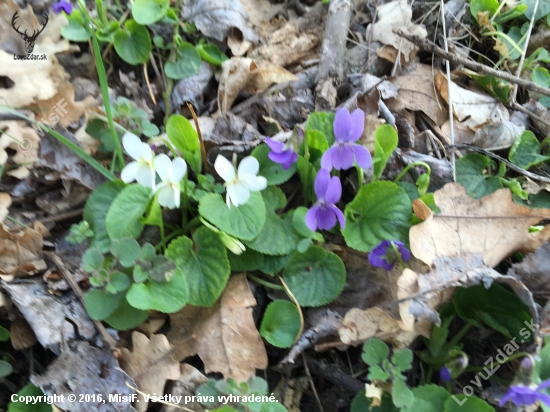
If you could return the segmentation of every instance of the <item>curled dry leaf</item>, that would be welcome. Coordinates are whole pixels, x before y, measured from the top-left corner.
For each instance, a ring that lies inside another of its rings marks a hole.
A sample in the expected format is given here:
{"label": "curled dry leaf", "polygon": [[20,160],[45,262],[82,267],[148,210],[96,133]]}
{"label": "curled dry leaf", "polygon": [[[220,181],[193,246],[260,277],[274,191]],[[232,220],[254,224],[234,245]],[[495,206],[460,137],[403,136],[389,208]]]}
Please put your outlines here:
{"label": "curled dry leaf", "polygon": [[14,232],[8,231],[0,222],[0,278],[8,281],[13,279],[13,277],[3,275],[14,275],[19,272],[28,274],[32,274],[46,269],[46,264],[42,257],[43,238],[38,232],[32,229],[28,228],[18,232]]}
{"label": "curled dry leaf", "polygon": [[427,33],[426,29],[419,25],[411,23],[412,13],[412,7],[404,0],[397,0],[382,5],[377,8],[378,12],[378,18],[375,24],[369,26],[372,31],[372,40],[381,42],[385,44],[390,45],[401,51],[408,63],[410,56],[414,49],[414,44],[404,39],[393,32],[393,29],[399,29],[408,34],[424,38],[426,37]]}
{"label": "curled dry leaf", "polygon": [[[143,334],[135,331],[132,334],[132,339],[133,347],[132,351],[122,347],[123,357],[120,362],[121,367],[130,377],[134,379],[139,390],[147,394],[163,394],[166,380],[178,380],[181,376],[179,363],[171,358],[171,354],[172,348],[165,335],[160,334],[151,336],[151,340]],[[142,395],[138,393],[138,400],[135,405],[137,412],[144,412],[147,410],[148,400]]]}
{"label": "curled dry leaf", "polygon": [[243,382],[255,374],[256,369],[265,369],[268,363],[265,347],[256,328],[252,314],[252,307],[257,304],[250,290],[245,274],[238,274],[231,277],[223,294],[213,307],[209,308],[187,306],[179,312],[170,316],[172,328],[166,335],[176,349],[174,357],[179,360],[197,354],[201,357],[204,363],[206,373],[219,372],[226,378],[232,377],[239,382]]}

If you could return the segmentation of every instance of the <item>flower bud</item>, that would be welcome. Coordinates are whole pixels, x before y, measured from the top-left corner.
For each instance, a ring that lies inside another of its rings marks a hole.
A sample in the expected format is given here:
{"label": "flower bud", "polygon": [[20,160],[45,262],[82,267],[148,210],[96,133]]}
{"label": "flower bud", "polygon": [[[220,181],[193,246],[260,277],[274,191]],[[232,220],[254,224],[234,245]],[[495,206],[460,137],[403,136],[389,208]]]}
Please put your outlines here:
{"label": "flower bud", "polygon": [[426,174],[421,174],[418,178],[416,184],[418,188],[419,195],[422,196],[427,193],[428,187],[430,182],[430,178],[429,174],[425,173]]}
{"label": "flower bud", "polygon": [[224,232],[219,230],[219,234],[221,239],[224,244],[230,251],[236,255],[239,255],[243,253],[246,249],[243,243],[236,239],[230,236]]}

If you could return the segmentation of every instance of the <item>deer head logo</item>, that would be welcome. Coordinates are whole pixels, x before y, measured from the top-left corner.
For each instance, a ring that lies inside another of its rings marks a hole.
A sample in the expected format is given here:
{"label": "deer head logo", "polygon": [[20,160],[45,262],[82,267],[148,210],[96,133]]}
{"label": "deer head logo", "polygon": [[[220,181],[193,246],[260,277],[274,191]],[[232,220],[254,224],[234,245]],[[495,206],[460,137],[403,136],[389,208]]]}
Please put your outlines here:
{"label": "deer head logo", "polygon": [[28,35],[26,30],[23,32],[19,31],[20,26],[16,28],[16,20],[19,16],[18,15],[19,11],[16,11],[12,19],[12,26],[17,33],[21,35],[21,36],[25,42],[25,46],[26,48],[27,54],[31,54],[34,48],[35,42],[39,34],[43,31],[46,26],[48,22],[48,16],[45,12],[43,16],[44,19],[42,23],[42,28],[39,30],[33,30],[32,35]]}

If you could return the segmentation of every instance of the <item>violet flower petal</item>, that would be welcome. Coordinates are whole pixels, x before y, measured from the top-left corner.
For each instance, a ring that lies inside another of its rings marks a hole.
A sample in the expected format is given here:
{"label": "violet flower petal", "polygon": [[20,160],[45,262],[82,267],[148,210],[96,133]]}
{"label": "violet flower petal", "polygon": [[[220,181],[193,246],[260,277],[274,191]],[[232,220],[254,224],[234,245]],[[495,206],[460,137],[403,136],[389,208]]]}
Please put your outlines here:
{"label": "violet flower petal", "polygon": [[314,183],[314,189],[318,200],[323,201],[325,200],[328,187],[331,182],[331,179],[329,171],[324,169],[320,169],[317,173]]}
{"label": "violet flower petal", "polygon": [[321,161],[321,168],[329,171],[332,170],[333,166],[333,155],[335,152],[337,148],[336,146],[332,146],[327,150],[325,152],[322,156]]}
{"label": "violet flower petal", "polygon": [[407,261],[410,260],[411,256],[411,252],[407,249],[403,243],[398,241],[394,241],[395,244],[397,245],[398,249],[399,252],[403,261]]}
{"label": "violet flower petal", "polygon": [[353,146],[353,151],[355,156],[355,160],[358,166],[365,170],[371,167],[372,165],[372,158],[370,152],[364,147],[360,145],[357,144]]}
{"label": "violet flower petal", "polygon": [[292,152],[283,152],[279,153],[274,151],[271,151],[268,155],[268,156],[273,162],[278,163],[288,162],[289,160],[292,156]]}
{"label": "violet flower petal", "polygon": [[360,109],[355,109],[351,114],[351,130],[350,134],[346,140],[346,141],[351,142],[355,142],[362,136],[364,129],[364,123],[365,115],[364,111]]}
{"label": "violet flower petal", "polygon": [[334,149],[335,149],[332,155],[332,164],[335,170],[346,170],[353,166],[354,158],[354,152],[352,147],[345,145],[347,146],[335,146]]}
{"label": "violet flower petal", "polygon": [[336,215],[333,210],[325,205],[321,205],[316,214],[317,220],[317,226],[322,230],[329,230],[333,228],[336,224]]}
{"label": "violet flower petal", "polygon": [[499,403],[499,407],[501,407],[512,398],[513,394],[511,391],[510,391],[505,394],[505,395],[500,401]]}
{"label": "violet flower petal", "polygon": [[310,230],[315,231],[316,231],[317,227],[317,213],[321,206],[317,204],[316,204],[310,208],[307,212],[305,218],[306,225],[307,225]]}
{"label": "violet flower petal", "polygon": [[373,266],[379,267],[383,267],[385,269],[389,271],[393,269],[395,262],[389,263],[386,260],[384,255],[381,255],[371,252],[368,256],[369,263]]}
{"label": "violet flower petal", "polygon": [[538,391],[549,388],[550,386],[550,379],[548,379],[540,384],[536,389]]}
{"label": "violet flower petal", "polygon": [[339,208],[334,205],[331,205],[330,207],[336,215],[340,224],[341,229],[345,229],[345,223],[346,223],[344,214],[342,212]]}
{"label": "violet flower petal", "polygon": [[332,204],[336,204],[340,199],[342,194],[342,190],[341,183],[338,177],[335,176],[331,178],[325,193],[325,199],[327,203]]}
{"label": "violet flower petal", "polygon": [[442,366],[439,372],[440,379],[444,382],[450,382],[452,379],[452,377],[449,369],[445,366]]}
{"label": "violet flower petal", "polygon": [[265,138],[265,142],[270,149],[274,152],[279,153],[283,152],[284,148],[284,143],[277,141],[274,140],[269,138]]}
{"label": "violet flower petal", "polygon": [[352,130],[352,118],[348,110],[343,108],[336,112],[335,118],[333,124],[333,129],[336,141],[339,142],[343,142],[348,141]]}
{"label": "violet flower petal", "polygon": [[548,407],[550,407],[550,396],[544,393],[540,393],[539,391],[538,398],[541,402],[542,402]]}

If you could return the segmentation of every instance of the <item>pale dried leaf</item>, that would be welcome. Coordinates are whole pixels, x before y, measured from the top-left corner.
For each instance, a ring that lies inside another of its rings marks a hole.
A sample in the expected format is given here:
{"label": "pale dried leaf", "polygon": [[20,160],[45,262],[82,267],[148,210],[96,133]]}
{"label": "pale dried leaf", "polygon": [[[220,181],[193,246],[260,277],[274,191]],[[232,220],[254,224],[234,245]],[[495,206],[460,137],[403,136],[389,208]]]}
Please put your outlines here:
{"label": "pale dried leaf", "polygon": [[176,348],[176,359],[181,359],[198,354],[204,362],[206,373],[219,372],[226,378],[232,377],[239,382],[243,382],[255,374],[256,369],[265,369],[267,365],[267,356],[264,345],[256,328],[252,314],[252,307],[256,305],[256,301],[250,291],[245,274],[238,274],[231,277],[223,294],[213,307],[209,308],[187,306],[178,313],[170,315],[172,328],[167,334],[168,339]]}
{"label": "pale dried leaf", "polygon": [[12,201],[10,195],[6,193],[1,193],[0,191],[0,224],[2,223],[9,212],[8,208],[11,206]]}
{"label": "pale dried leaf", "polygon": [[406,62],[410,61],[410,56],[414,48],[414,44],[404,39],[393,32],[393,29],[400,29],[405,33],[423,38],[427,35],[426,29],[419,25],[411,23],[412,13],[412,7],[404,0],[390,2],[382,5],[377,8],[378,12],[378,17],[374,26],[370,26],[372,31],[372,40],[381,42],[385,44],[390,45],[401,51],[405,57]]}
{"label": "pale dried leaf", "polygon": [[0,275],[12,275],[18,272],[32,274],[46,269],[46,264],[42,257],[43,238],[38,232],[32,229],[25,229],[17,233],[13,233],[9,231],[0,222]]}
{"label": "pale dried leaf", "polygon": [[[135,331],[132,334],[132,340],[133,346],[132,351],[122,347],[123,357],[120,362],[122,368],[128,375],[134,379],[139,390],[147,394],[163,394],[166,380],[177,380],[181,377],[179,363],[171,358],[171,354],[172,348],[165,335],[160,334],[151,336],[151,340],[143,334]],[[147,409],[148,402],[143,395],[139,394],[135,407],[138,412],[145,412]]]}
{"label": "pale dried leaf", "polygon": [[[550,209],[534,209],[514,203],[509,188],[500,189],[478,201],[469,197],[463,187],[455,183],[448,183],[434,194],[435,202],[440,211],[437,216],[430,210],[426,220],[410,229],[410,241],[412,254],[430,266],[434,263],[437,256],[463,256],[480,254],[486,266],[494,266],[516,251],[529,252],[533,251],[550,237],[549,225],[539,233],[529,233],[529,227],[550,216]],[[421,201],[415,200],[413,204]]]}

